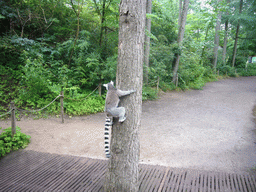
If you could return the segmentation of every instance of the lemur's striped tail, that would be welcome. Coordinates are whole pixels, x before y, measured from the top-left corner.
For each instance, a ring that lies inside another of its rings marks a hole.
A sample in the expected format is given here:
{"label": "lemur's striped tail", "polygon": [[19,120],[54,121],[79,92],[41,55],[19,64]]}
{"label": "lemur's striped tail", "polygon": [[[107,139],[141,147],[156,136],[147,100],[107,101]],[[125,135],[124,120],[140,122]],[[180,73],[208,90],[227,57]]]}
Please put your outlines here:
{"label": "lemur's striped tail", "polygon": [[105,125],[104,140],[105,145],[104,143],[104,145],[106,157],[109,158],[110,156],[110,130],[112,127],[112,121],[113,119],[108,117],[108,115],[106,118]]}

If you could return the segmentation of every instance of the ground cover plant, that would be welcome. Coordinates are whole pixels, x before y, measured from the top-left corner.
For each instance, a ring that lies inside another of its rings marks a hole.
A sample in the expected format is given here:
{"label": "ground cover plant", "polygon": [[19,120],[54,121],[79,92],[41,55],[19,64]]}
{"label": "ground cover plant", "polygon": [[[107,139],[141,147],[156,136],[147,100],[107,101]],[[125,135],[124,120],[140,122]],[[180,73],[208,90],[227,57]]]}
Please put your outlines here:
{"label": "ground cover plant", "polygon": [[[4,156],[12,151],[15,151],[22,148],[23,149],[27,147],[30,142],[30,136],[23,133],[22,134],[19,127],[16,127],[16,135],[15,133],[12,138],[12,134],[12,130],[10,126],[9,128],[5,129],[3,129],[3,131],[0,136],[0,157]],[[2,129],[1,127],[0,130]]]}

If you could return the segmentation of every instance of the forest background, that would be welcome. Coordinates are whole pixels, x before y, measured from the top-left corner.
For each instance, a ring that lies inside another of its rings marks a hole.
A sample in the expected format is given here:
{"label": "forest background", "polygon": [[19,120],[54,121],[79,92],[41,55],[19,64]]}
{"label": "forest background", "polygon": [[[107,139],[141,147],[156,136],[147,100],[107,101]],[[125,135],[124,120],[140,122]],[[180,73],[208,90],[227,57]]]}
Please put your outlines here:
{"label": "forest background", "polygon": [[[63,91],[65,96],[64,101],[64,110],[67,115],[81,115],[100,112],[104,111],[104,103],[105,95],[100,85],[115,79],[116,73],[118,42],[119,14],[119,0],[0,0],[0,112],[8,111],[10,102],[14,101],[16,107],[24,109],[36,109],[44,107]],[[164,91],[175,89],[201,89],[206,82],[213,81],[224,76],[249,76],[256,75],[256,63],[248,63],[249,56],[256,56],[256,0],[190,0],[182,46],[177,41],[179,33],[179,14],[183,0],[152,0],[152,10],[147,14],[147,18],[151,23],[151,28],[146,30],[146,36],[150,38],[150,54],[145,54],[145,60],[149,59],[149,65],[145,66],[144,75],[143,99],[153,99],[157,97],[156,86]],[[46,109],[48,114],[59,114],[60,102],[55,102]],[[174,78],[174,66],[177,55],[180,55],[177,77]],[[220,38],[216,45],[216,34]],[[97,90],[87,97],[95,88]],[[220,22],[218,30],[218,17]],[[42,115],[39,111],[38,115]]]}

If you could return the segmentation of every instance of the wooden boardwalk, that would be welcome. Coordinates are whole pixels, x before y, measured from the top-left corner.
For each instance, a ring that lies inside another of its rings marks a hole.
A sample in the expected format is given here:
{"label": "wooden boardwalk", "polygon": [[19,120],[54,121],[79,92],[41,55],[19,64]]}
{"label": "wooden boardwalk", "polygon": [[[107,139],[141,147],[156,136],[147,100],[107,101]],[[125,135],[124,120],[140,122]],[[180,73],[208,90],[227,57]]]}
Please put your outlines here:
{"label": "wooden boardwalk", "polygon": [[[0,160],[0,191],[18,191],[66,191],[70,192],[75,191],[90,191],[94,192],[103,191],[104,176],[107,166],[107,161],[74,156],[51,154],[32,151],[21,150],[10,154]],[[140,175],[139,182],[140,186],[139,191],[146,192],[157,191],[208,191],[219,191],[256,192],[256,178],[252,175],[244,175],[202,171],[181,169],[174,169],[169,167],[140,164]]]}

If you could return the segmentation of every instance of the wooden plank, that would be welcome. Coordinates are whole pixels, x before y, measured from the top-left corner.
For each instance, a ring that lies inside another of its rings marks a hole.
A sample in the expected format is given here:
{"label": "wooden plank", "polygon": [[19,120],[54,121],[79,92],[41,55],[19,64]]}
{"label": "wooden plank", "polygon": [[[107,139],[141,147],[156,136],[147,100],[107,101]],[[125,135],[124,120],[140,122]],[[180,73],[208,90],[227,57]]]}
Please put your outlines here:
{"label": "wooden plank", "polygon": [[206,191],[207,190],[208,182],[208,175],[206,173],[204,176],[204,190],[202,191]]}
{"label": "wooden plank", "polygon": [[102,162],[101,163],[97,168],[93,173],[93,174],[90,175],[90,182],[86,187],[85,189],[85,187],[81,187],[76,190],[78,190],[82,189],[84,191],[86,189],[90,191],[94,191],[94,188],[98,188],[101,180],[103,180],[103,177],[102,177],[105,173],[107,166],[107,165]]}
{"label": "wooden plank", "polygon": [[64,172],[60,174],[55,174],[55,178],[54,178],[51,180],[49,179],[42,183],[45,187],[45,188],[50,189],[54,188],[54,186],[59,186],[64,183],[66,183],[68,179],[73,178],[71,177],[75,174],[76,170],[80,169],[81,165],[82,166],[80,162],[79,164],[79,159],[77,158],[73,158],[69,161],[68,166],[67,165],[64,169]]}
{"label": "wooden plank", "polygon": [[98,169],[98,166],[100,166],[100,162],[95,161],[93,160],[89,160],[87,164],[87,169],[83,169],[83,172],[82,172],[76,177],[74,182],[72,183],[70,183],[64,187],[64,189],[70,191],[74,191],[80,187],[81,185],[83,186],[87,186],[91,181],[91,174]]}
{"label": "wooden plank", "polygon": [[234,174],[234,176],[236,179],[238,183],[239,187],[239,191],[242,191],[240,192],[244,191],[243,188],[242,182],[240,177],[236,174]]}
{"label": "wooden plank", "polygon": [[[28,151],[16,152],[18,153],[10,154],[11,156],[1,159],[0,168],[1,177],[0,184],[0,189],[3,191],[98,191],[103,191],[104,178],[107,168],[107,161],[80,157],[68,156]],[[248,174],[244,175],[202,171],[170,168],[170,167],[147,165],[139,165],[139,173],[140,191],[144,192],[163,191],[208,191],[206,192],[215,191],[243,191],[256,192],[256,181],[254,176]]]}
{"label": "wooden plank", "polygon": [[173,191],[173,182],[175,178],[175,172],[173,170],[169,170],[167,174],[166,178],[163,185],[162,191]]}
{"label": "wooden plank", "polygon": [[243,190],[241,191],[246,191],[244,192],[249,191],[251,190],[248,190],[248,187],[246,182],[246,178],[242,175],[237,175],[238,178],[240,178],[242,187]]}
{"label": "wooden plank", "polygon": [[153,192],[154,191],[158,191],[159,187],[159,185],[161,182],[163,178],[165,171],[166,168],[162,166],[157,166],[157,169],[154,176],[153,175],[151,182],[152,180],[151,185],[151,190],[148,186],[147,190],[149,190]]}
{"label": "wooden plank", "polygon": [[161,192],[163,188],[164,184],[166,181],[167,176],[170,169],[168,166],[165,170],[165,172],[163,177],[160,183],[160,185],[158,189],[158,192]]}
{"label": "wooden plank", "polygon": [[226,189],[226,185],[225,176],[224,178],[223,173],[219,173],[219,187],[220,191],[224,191]]}
{"label": "wooden plank", "polygon": [[147,166],[144,165],[139,166],[140,170],[139,171],[139,190],[140,192],[143,185],[144,185],[143,182],[145,177],[148,172],[147,172],[145,167]]}
{"label": "wooden plank", "polygon": [[42,187],[40,184],[43,180],[47,178],[51,178],[51,180],[54,176],[53,171],[52,171],[53,169],[55,174],[59,172],[56,169],[57,165],[61,163],[66,163],[66,162],[65,158],[61,158],[57,156],[56,157],[54,161],[50,161],[48,164],[43,167],[36,169],[34,172],[19,180],[18,182],[26,184],[34,185],[38,187],[36,188],[43,189],[43,185]]}
{"label": "wooden plank", "polygon": [[146,189],[147,185],[149,181],[148,181],[151,174],[151,168],[150,170],[149,166],[145,166],[144,168],[146,171],[143,179],[141,183],[140,190],[140,191],[144,192]]}
{"label": "wooden plank", "polygon": [[249,191],[253,191],[251,187],[249,177],[246,175],[244,175],[244,184],[246,187],[248,192]]}
{"label": "wooden plank", "polygon": [[[29,164],[27,165],[26,166],[24,170],[24,167],[19,167],[21,168],[14,170],[16,171],[11,170],[8,178],[15,177],[15,178],[12,183],[6,181],[6,183],[9,183],[15,186],[16,185],[18,185],[18,183],[24,183],[25,186],[26,182],[24,181],[29,181],[27,182],[32,183],[26,178],[31,178],[35,177],[35,175],[39,172],[40,174],[43,170],[41,165],[33,168],[35,169],[31,169]],[[54,159],[50,159],[42,164],[40,164],[44,166],[43,167],[48,168],[51,162],[54,162],[55,158],[57,158],[57,155]],[[16,189],[20,189],[18,188],[16,187]],[[6,173],[8,173],[7,171]]]}
{"label": "wooden plank", "polygon": [[250,175],[247,175],[248,179],[249,179],[249,183],[251,187],[252,191],[256,191],[256,182],[254,177]]}
{"label": "wooden plank", "polygon": [[154,177],[158,172],[158,171],[157,167],[152,168],[151,166],[150,168],[148,168],[149,173],[150,171],[149,177],[148,177],[146,182],[145,184],[144,191],[152,191],[152,185]]}
{"label": "wooden plank", "polygon": [[230,180],[230,185],[231,183],[230,187],[231,185],[231,190],[234,191],[236,191],[238,186],[236,179],[235,179],[233,174],[229,174]]}
{"label": "wooden plank", "polygon": [[180,171],[177,181],[176,185],[177,189],[176,187],[177,191],[181,192],[183,189],[182,189],[184,181],[185,173],[185,171],[184,170],[180,170]]}
{"label": "wooden plank", "polygon": [[191,173],[194,173],[191,181],[192,185],[191,183],[191,191],[197,191],[202,190],[203,186],[203,175],[200,175],[202,174],[198,171],[194,172]]}

